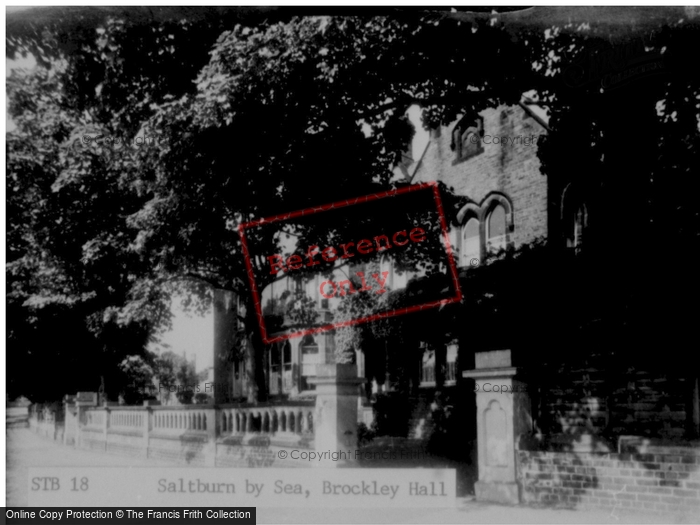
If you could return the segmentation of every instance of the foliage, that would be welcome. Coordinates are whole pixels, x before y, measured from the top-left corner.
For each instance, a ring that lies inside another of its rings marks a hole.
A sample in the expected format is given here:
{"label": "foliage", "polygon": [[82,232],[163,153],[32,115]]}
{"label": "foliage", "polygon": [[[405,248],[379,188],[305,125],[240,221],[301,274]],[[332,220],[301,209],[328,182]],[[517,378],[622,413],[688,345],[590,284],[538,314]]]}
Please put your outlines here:
{"label": "foliage", "polygon": [[409,432],[409,427],[411,412],[411,404],[408,397],[405,393],[393,392],[377,394],[373,407],[375,418],[375,422],[372,429],[375,436],[388,436],[407,437]]}
{"label": "foliage", "polygon": [[154,379],[158,384],[158,394],[167,404],[171,398],[171,393],[175,391],[177,383],[175,374],[176,370],[176,362],[179,357],[172,352],[168,351],[162,353],[154,358]]}
{"label": "foliage", "polygon": [[286,314],[290,320],[292,326],[309,326],[314,325],[319,314],[316,310],[315,301],[304,292],[301,292],[293,295],[286,308]]}
{"label": "foliage", "polygon": [[202,392],[199,392],[194,395],[194,403],[197,404],[209,404],[213,403],[213,400],[210,394]]}
{"label": "foliage", "polygon": [[[170,294],[186,280],[234,290],[246,298],[250,296],[236,227],[241,221],[370,192],[389,185],[391,169],[411,135],[402,114],[410,103],[446,96],[444,82],[424,83],[445,59],[430,43],[438,35],[455,40],[477,39],[449,19],[440,24],[385,17],[306,17],[264,23],[220,32],[227,19],[207,16],[191,21],[157,19],[146,25],[114,16],[95,22],[95,30],[66,31],[66,20],[41,32],[11,36],[11,51],[30,52],[40,61],[35,71],[15,74],[8,80],[9,111],[17,127],[8,137],[8,281],[20,308],[33,309],[47,303],[86,304],[88,327],[98,338],[104,322],[151,335],[158,326],[167,326]],[[473,90],[464,82],[449,81],[453,96],[464,96],[476,106],[519,97],[517,87],[506,82],[527,71],[522,60],[509,60],[502,79],[510,94]],[[482,21],[478,33],[494,44],[479,67],[462,52],[454,63],[469,63],[476,85],[485,81],[487,59],[502,63],[501,43],[519,53],[506,34]],[[305,242],[344,235],[316,223],[303,232]],[[251,303],[246,307],[248,336],[260,347]],[[265,251],[274,254],[278,242],[273,234],[253,240]],[[334,185],[328,186],[319,165],[334,166]],[[137,138],[155,138],[141,147],[132,146]],[[127,353],[143,353],[136,344]],[[205,54],[217,38],[209,59]]]}
{"label": "foliage", "polygon": [[[571,68],[602,46],[612,47],[620,38],[604,18],[577,13],[581,23],[559,22],[552,27],[523,24],[521,18],[487,14],[421,12],[411,16],[253,17],[241,24],[242,14],[166,18],[97,17],[90,27],[63,20],[39,30],[9,36],[9,52],[30,52],[41,64],[32,72],[13,72],[8,81],[8,111],[16,127],[7,137],[8,299],[15,324],[8,335],[8,352],[17,363],[42,364],[27,353],[45,345],[40,332],[62,318],[80,330],[80,350],[113,395],[122,388],[111,376],[125,356],[144,354],[146,344],[159,327],[167,326],[171,293],[186,286],[197,304],[207,304],[211,287],[236,291],[246,302],[246,352],[262,349],[237,228],[242,222],[395,187],[392,170],[411,136],[403,115],[410,104],[421,104],[427,128],[492,107],[515,104],[528,91],[549,109],[552,132],[538,152],[552,195],[574,182],[605,211],[596,219],[599,231],[609,224],[628,224],[630,215],[636,217],[633,235],[605,235],[598,252],[611,265],[611,274],[629,284],[644,278],[647,268],[637,262],[637,247],[652,238],[664,238],[682,250],[674,286],[693,275],[691,256],[698,240],[697,177],[699,71],[687,63],[686,53],[697,41],[697,28],[669,9],[647,47],[662,54],[668,72],[614,89],[601,89],[599,81],[571,86]],[[340,225],[314,221],[298,230],[300,245],[331,245],[368,225],[361,219]],[[403,344],[413,344],[415,334],[437,326],[406,315],[395,326]],[[279,253],[279,232],[260,228],[250,239],[264,253]],[[345,351],[368,339],[370,326],[342,336]],[[474,305],[501,313],[505,308],[485,294]],[[444,313],[426,312],[422,319],[449,319],[460,308],[446,308]],[[298,322],[308,322],[304,308],[291,311]],[[453,317],[446,334],[463,330]],[[154,139],[138,148],[134,139],[146,137]],[[677,309],[680,326],[690,313]],[[251,368],[250,376],[258,380],[263,376]]]}
{"label": "foliage", "polygon": [[119,366],[122,373],[128,378],[124,389],[121,394],[124,401],[127,405],[136,405],[140,404],[145,400],[154,397],[155,387],[153,383],[154,373],[153,369],[141,356],[129,356],[122,361]]}
{"label": "foliage", "polygon": [[314,324],[318,316],[315,306],[315,301],[302,290],[296,291],[285,290],[278,298],[270,298],[263,309],[263,315],[267,316],[279,328],[283,326],[289,327],[296,326],[310,326]]}
{"label": "foliage", "polygon": [[[222,287],[245,291],[246,275],[235,226],[240,222],[374,192],[388,184],[393,166],[407,142],[406,128],[393,124],[402,120],[406,107],[417,100],[431,98],[430,90],[444,91],[420,76],[421,67],[433,72],[435,55],[442,54],[427,44],[438,30],[430,24],[417,24],[391,18],[311,17],[253,28],[240,26],[221,35],[213,51],[211,62],[202,70],[197,81],[198,93],[161,104],[149,127],[160,138],[156,146],[142,151],[143,180],[153,197],[142,210],[131,217],[131,224],[141,231],[138,249],[152,257],[152,263],[172,272],[183,268]],[[318,220],[303,231],[299,241],[303,246],[344,237],[356,225],[344,224],[345,232],[329,231]],[[264,253],[276,253],[275,231],[249,239]],[[487,95],[477,91],[465,99],[470,104],[498,103],[503,96],[494,89]],[[487,40],[511,42],[508,36],[485,25],[480,29]],[[334,166],[334,185],[328,186],[319,165]],[[522,68],[514,58],[503,70],[514,76]],[[455,23],[445,22],[456,38],[465,36]],[[455,97],[468,91],[468,85],[454,82]],[[232,143],[236,149],[236,156],[221,155]],[[497,63],[503,60],[497,51],[487,53]],[[514,85],[509,91],[512,101],[520,97]],[[363,125],[369,126],[369,137],[362,133]],[[358,72],[383,71],[383,76]],[[388,40],[402,44],[387,46]],[[479,70],[470,62],[470,71]]]}
{"label": "foliage", "polygon": [[373,428],[368,428],[364,422],[359,422],[357,429],[357,445],[359,449],[366,445],[372,442],[372,441],[376,436],[376,432],[373,423]]}
{"label": "foliage", "polygon": [[198,383],[198,379],[194,365],[192,362],[188,362],[184,357],[180,359],[176,360],[175,373],[178,388],[176,392],[176,397],[181,404],[192,404],[195,393]]}
{"label": "foliage", "polygon": [[196,388],[199,383],[199,377],[196,372],[193,362],[188,361],[182,356],[177,355],[171,351],[167,351],[161,353],[154,358],[154,378],[158,385],[158,392],[167,404],[171,400],[173,392],[178,401],[183,404],[191,404],[194,397]]}
{"label": "foliage", "polygon": [[[371,293],[357,293],[343,298],[334,316],[334,323],[341,326],[335,330],[335,357],[337,363],[350,363],[355,361],[356,352],[365,350],[370,342],[382,335],[387,328],[387,322],[382,320],[356,325],[350,325],[342,326],[344,322],[352,321],[373,315],[385,309],[385,302],[382,295]],[[353,284],[357,289],[361,288],[361,284],[355,279]]]}

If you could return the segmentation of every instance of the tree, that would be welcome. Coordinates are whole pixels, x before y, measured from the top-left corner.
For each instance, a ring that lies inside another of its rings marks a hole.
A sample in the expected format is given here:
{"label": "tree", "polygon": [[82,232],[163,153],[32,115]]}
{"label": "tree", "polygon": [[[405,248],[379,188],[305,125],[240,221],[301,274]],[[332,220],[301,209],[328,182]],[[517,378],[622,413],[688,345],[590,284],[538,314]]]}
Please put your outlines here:
{"label": "tree", "polygon": [[211,395],[207,393],[201,392],[194,394],[194,403],[197,404],[209,404],[213,402]]}
{"label": "tree", "polygon": [[179,402],[183,404],[191,404],[198,387],[198,379],[193,362],[189,362],[184,358],[177,360],[176,371],[176,378],[178,382],[178,389],[176,393],[176,396]]}
{"label": "tree", "polygon": [[176,363],[180,357],[170,351],[166,351],[155,357],[154,362],[154,378],[158,385],[158,394],[160,398],[164,400],[166,404],[170,401],[172,393],[177,392]]}
{"label": "tree", "polygon": [[125,403],[129,405],[136,404],[140,404],[147,399],[153,398],[156,390],[153,380],[154,376],[153,368],[141,356],[129,356],[120,363],[119,367],[126,377],[127,382],[121,394]]}
{"label": "tree", "polygon": [[[239,26],[222,34],[212,53],[212,59],[197,78],[198,94],[161,104],[149,124],[159,138],[158,146],[142,151],[142,176],[153,199],[129,220],[140,233],[139,252],[151,257],[151,265],[179,275],[195,276],[220,288],[232,289],[246,300],[246,328],[253,343],[250,350],[261,346],[236,225],[245,221],[375,192],[391,187],[392,169],[410,137],[410,130],[401,124],[407,106],[421,100],[432,118],[450,118],[461,110],[448,101],[458,97],[475,107],[520,99],[519,83],[531,74],[520,58],[523,50],[511,43],[509,34],[480,22],[478,31],[465,33],[453,20],[438,24],[422,21],[386,18],[321,17],[303,18],[254,28]],[[451,76],[449,93],[444,87],[445,69],[434,82],[425,82],[447,58],[432,43],[439,33],[441,39],[489,41],[488,52],[477,65],[462,48],[452,63],[469,63],[475,85],[485,81],[487,70],[501,63],[505,74],[500,88],[486,92],[470,89],[469,84]],[[319,221],[296,225],[299,245],[329,245],[368,224],[360,220],[329,226]],[[264,253],[276,253],[278,246],[276,229],[253,231],[251,241]],[[333,166],[333,185],[328,185],[326,173],[316,167]],[[235,155],[221,155],[234,144]],[[257,361],[251,356],[245,361],[251,366]],[[248,378],[259,377],[251,367]],[[363,133],[363,125],[370,129],[368,136]],[[502,52],[505,46],[512,54]]]}
{"label": "tree", "polygon": [[167,404],[172,398],[171,394],[175,394],[176,399],[182,404],[191,404],[198,388],[200,377],[197,373],[193,362],[188,361],[183,356],[179,356],[171,351],[164,351],[154,358],[154,379],[158,383],[157,390],[159,394],[165,402]]}
{"label": "tree", "polygon": [[[184,284],[173,282],[143,265],[144,261],[132,248],[134,234],[125,219],[148,202],[137,182],[136,134],[152,111],[151,104],[192,90],[192,79],[208,58],[208,49],[227,22],[248,16],[242,11],[201,10],[195,18],[182,13],[170,18],[163,9],[150,10],[151,17],[130,17],[125,11],[67,9],[57,9],[38,23],[34,11],[16,14],[8,38],[8,55],[29,54],[40,64],[34,71],[14,71],[8,80],[8,105],[15,129],[8,134],[8,304],[13,322],[8,339],[10,367],[27,371],[27,377],[16,376],[10,387],[38,400],[62,398],[67,387],[93,391],[104,385],[107,395],[115,400],[122,387],[117,365],[127,355],[144,355],[146,344],[159,326],[168,326],[170,293]],[[60,324],[73,327],[74,340],[62,352],[53,334]],[[84,365],[95,372],[70,381],[57,381],[58,376],[71,377]],[[199,287],[197,296],[207,300],[207,292]],[[46,381],[35,381],[37,368]]]}
{"label": "tree", "polygon": [[[421,104],[428,128],[489,107],[519,103],[524,92],[533,90],[551,113],[552,139],[539,150],[543,167],[553,186],[566,184],[562,173],[580,179],[596,174],[588,184],[618,198],[623,187],[634,186],[634,202],[671,225],[674,218],[685,220],[676,240],[695,243],[697,207],[689,197],[678,212],[668,208],[674,197],[658,173],[674,170],[688,189],[694,184],[688,176],[695,161],[697,72],[681,64],[684,50],[695,40],[694,25],[681,22],[677,8],[653,13],[661,28],[653,48],[664,50],[674,75],[648,90],[599,93],[599,85],[573,89],[565,84],[568,65],[608,39],[626,35],[619,17],[607,21],[603,11],[557,11],[547,11],[554,25],[546,28],[528,18],[528,12],[510,14],[425,12],[387,16],[275,17],[233,26],[235,18],[204,16],[191,23],[158,18],[140,23],[122,16],[96,23],[98,31],[81,30],[76,40],[66,39],[66,25],[18,37],[8,48],[35,54],[43,66],[33,73],[9,81],[10,112],[18,128],[8,139],[8,280],[20,317],[26,319],[41,304],[85,305],[87,326],[101,352],[111,343],[101,332],[107,325],[116,330],[138,328],[146,337],[168,317],[168,291],[191,282],[204,302],[211,287],[230,290],[245,300],[249,385],[261,380],[253,353],[262,348],[237,229],[242,222],[394,187],[392,170],[411,135],[402,116],[409,104]],[[343,223],[305,222],[295,230],[302,245],[328,245],[368,226],[362,219]],[[634,146],[620,122],[626,120],[651,131],[636,167],[645,175],[642,182],[619,176],[627,167],[615,141]],[[149,147],[105,147],[105,142],[78,147],[89,129],[87,136],[105,135],[131,145],[136,137],[154,137]],[[260,228],[251,239],[264,253],[278,253],[280,232]],[[655,159],[656,138],[667,131],[682,141],[662,142],[663,152]],[[655,116],[656,102],[665,95],[662,117]],[[589,24],[569,24],[569,14]],[[571,170],[570,158],[582,159]],[[621,109],[622,119],[610,118]]]}

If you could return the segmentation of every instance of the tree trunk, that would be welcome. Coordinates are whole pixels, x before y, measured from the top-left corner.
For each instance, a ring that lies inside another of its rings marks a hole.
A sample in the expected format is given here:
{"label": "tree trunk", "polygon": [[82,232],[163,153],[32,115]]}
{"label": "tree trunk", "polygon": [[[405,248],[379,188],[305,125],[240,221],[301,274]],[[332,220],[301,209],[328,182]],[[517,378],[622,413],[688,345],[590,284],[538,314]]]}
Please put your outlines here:
{"label": "tree trunk", "polygon": [[233,399],[232,371],[233,365],[232,355],[237,329],[237,318],[235,294],[226,290],[216,289],[214,293],[213,309],[214,313],[214,339],[213,343],[214,359],[214,399],[217,404],[231,403]]}
{"label": "tree trunk", "polygon": [[246,310],[245,321],[247,337],[246,354],[247,396],[247,401],[252,402],[265,401],[268,397],[266,386],[265,361],[266,346],[262,340],[259,323],[256,311],[251,301],[246,301]]}
{"label": "tree trunk", "polygon": [[260,387],[257,376],[257,372],[260,367],[258,365],[259,352],[255,352],[255,347],[252,341],[251,335],[249,334],[246,344],[245,372],[246,376],[246,393],[247,401],[251,403],[258,401],[259,397]]}
{"label": "tree trunk", "polygon": [[[237,295],[232,291],[217,289],[214,293],[214,346],[215,368],[215,400],[217,404],[233,402],[233,364],[235,359],[240,359],[241,356],[236,356],[236,338],[239,331],[239,317]],[[244,366],[246,397],[248,402],[264,401],[267,397],[265,386],[265,372],[263,364],[264,345],[260,336],[257,316],[253,305],[249,300],[246,304],[245,329],[247,336],[244,345]]]}

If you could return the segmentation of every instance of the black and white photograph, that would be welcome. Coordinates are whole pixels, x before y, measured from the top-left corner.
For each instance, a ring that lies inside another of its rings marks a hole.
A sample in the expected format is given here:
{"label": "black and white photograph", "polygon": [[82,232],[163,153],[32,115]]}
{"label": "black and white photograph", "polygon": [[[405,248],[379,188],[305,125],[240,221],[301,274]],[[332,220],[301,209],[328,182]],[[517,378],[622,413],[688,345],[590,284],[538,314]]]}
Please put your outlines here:
{"label": "black and white photograph", "polygon": [[488,523],[700,523],[700,6],[636,5],[162,5],[56,5],[5,6],[4,290],[5,496],[3,524],[317,523],[321,524]]}

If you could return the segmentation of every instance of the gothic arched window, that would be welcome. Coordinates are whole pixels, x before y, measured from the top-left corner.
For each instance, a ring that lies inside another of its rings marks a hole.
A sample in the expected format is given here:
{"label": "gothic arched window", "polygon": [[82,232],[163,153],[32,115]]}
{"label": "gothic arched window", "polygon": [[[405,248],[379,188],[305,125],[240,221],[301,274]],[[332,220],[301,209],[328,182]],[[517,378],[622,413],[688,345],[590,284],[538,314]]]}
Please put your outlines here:
{"label": "gothic arched window", "polygon": [[454,163],[462,162],[484,151],[482,142],[483,132],[483,120],[480,116],[475,119],[468,119],[465,117],[455,126],[452,136],[452,148],[456,153]]}
{"label": "gothic arched window", "polygon": [[507,227],[506,218],[506,210],[502,205],[498,204],[491,211],[487,219],[487,230],[486,234],[488,251],[498,251],[506,248],[507,239],[506,236]]}
{"label": "gothic arched window", "polygon": [[580,251],[583,245],[583,238],[588,226],[588,210],[584,199],[579,189],[573,185],[569,185],[565,190],[562,199],[562,215],[563,233],[567,248],[571,248],[578,252]]}
{"label": "gothic arched window", "polygon": [[479,265],[471,263],[473,259],[480,260],[481,258],[480,234],[479,229],[479,221],[474,217],[472,217],[467,220],[462,229],[461,249],[460,251],[461,259],[460,266]]}

